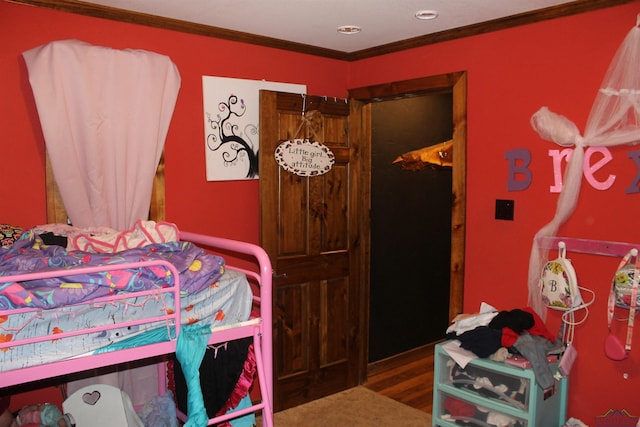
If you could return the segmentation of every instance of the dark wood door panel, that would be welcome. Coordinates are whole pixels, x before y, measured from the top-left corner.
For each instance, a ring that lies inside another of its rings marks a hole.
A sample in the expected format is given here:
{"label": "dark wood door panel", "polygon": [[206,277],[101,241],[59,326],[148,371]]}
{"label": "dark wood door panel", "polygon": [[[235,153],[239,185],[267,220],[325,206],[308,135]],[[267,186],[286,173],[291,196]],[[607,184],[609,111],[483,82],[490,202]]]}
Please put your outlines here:
{"label": "dark wood door panel", "polygon": [[[351,350],[349,343],[353,329],[350,325],[349,307],[346,303],[349,298],[349,283],[347,278],[317,281],[280,287],[276,292],[276,327],[274,333],[277,337],[278,352],[287,356],[278,359],[276,372],[279,379],[283,379],[339,364],[348,364]],[[306,343],[317,340],[319,344],[317,354],[311,354]]]}
{"label": "dark wood door panel", "polygon": [[296,283],[295,285],[281,286],[275,291],[274,330],[274,340],[276,344],[273,351],[278,355],[286,355],[286,357],[275,357],[274,362],[276,379],[285,379],[294,375],[304,374],[310,371],[312,363],[310,352],[310,347],[305,344],[314,339],[318,329],[313,326],[313,315],[310,310],[311,288],[310,283]]}
{"label": "dark wood door panel", "polygon": [[[358,338],[362,331],[361,316],[353,312],[363,307],[359,285],[360,251],[359,240],[359,177],[360,153],[357,143],[350,138],[350,106],[343,100],[328,100],[322,97],[266,92],[261,92],[260,145],[261,244],[270,256],[274,269],[274,355],[275,377],[274,408],[279,411],[358,384],[362,348]],[[273,154],[277,146],[284,141],[305,138],[324,144],[335,153],[335,164],[326,174],[311,177],[295,175],[277,165]]]}
{"label": "dark wood door panel", "polygon": [[274,281],[274,287],[278,288],[283,285],[289,285],[301,282],[305,280],[318,280],[322,278],[328,279],[347,276],[349,272],[349,254],[345,251],[328,254],[320,254],[304,257],[280,258],[279,264],[278,274]]}

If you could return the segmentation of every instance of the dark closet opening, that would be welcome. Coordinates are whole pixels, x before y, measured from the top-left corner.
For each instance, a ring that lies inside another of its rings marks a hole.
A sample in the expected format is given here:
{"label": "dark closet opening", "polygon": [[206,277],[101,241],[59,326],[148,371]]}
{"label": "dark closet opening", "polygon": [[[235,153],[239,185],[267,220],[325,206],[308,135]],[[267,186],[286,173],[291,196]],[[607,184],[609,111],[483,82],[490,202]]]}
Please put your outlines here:
{"label": "dark closet opening", "polygon": [[369,364],[442,339],[449,322],[451,242],[452,168],[428,167],[420,171],[409,171],[392,164],[396,157],[409,151],[441,143],[453,138],[453,97],[451,92],[372,102],[371,235]]}

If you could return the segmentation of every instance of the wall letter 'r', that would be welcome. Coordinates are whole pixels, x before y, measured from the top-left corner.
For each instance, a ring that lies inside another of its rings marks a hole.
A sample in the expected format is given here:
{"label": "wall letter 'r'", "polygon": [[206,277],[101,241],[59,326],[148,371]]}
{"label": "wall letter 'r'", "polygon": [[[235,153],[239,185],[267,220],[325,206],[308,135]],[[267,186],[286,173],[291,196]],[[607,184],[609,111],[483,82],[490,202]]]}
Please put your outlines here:
{"label": "wall letter 'r'", "polygon": [[563,184],[561,162],[564,158],[568,162],[573,151],[574,150],[570,148],[566,148],[562,150],[554,149],[548,151],[548,155],[552,158],[553,163],[554,179],[554,185],[550,186],[550,193],[560,193],[562,189]]}

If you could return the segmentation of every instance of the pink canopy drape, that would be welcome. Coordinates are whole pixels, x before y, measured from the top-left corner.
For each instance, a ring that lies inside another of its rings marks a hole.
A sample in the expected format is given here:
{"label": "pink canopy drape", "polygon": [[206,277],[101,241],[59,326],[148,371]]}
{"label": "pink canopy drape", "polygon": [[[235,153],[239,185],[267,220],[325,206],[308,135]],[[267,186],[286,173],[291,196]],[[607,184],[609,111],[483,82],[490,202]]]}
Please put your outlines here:
{"label": "pink canopy drape", "polygon": [[539,293],[538,285],[542,268],[548,257],[548,250],[539,246],[538,237],[555,237],[560,226],[568,220],[574,211],[580,191],[585,147],[594,146],[612,146],[639,143],[640,136],[640,14],[635,25],[627,35],[612,60],[598,92],[588,118],[584,134],[581,135],[576,125],[568,119],[543,107],[533,115],[531,122],[532,126],[542,139],[553,142],[564,147],[575,147],[566,168],[563,185],[558,201],[554,218],[536,233],[531,251],[528,275],[529,304],[542,319],[546,319],[546,312]]}
{"label": "pink canopy drape", "polygon": [[[129,230],[139,221],[148,219],[153,182],[173,113],[181,81],[177,68],[167,56],[141,50],[119,50],[91,45],[77,40],[63,40],[49,43],[23,53],[54,176],[69,218],[75,227],[82,229],[101,227],[118,230]],[[86,385],[100,382],[113,385],[126,391],[136,405],[142,405],[156,395],[157,367],[152,365],[69,383],[68,390],[72,392]]]}
{"label": "pink canopy drape", "polygon": [[147,51],[130,49],[120,50],[92,45],[78,40],[61,40],[23,52],[54,176],[67,212],[74,226],[82,228],[102,226],[120,230],[129,229],[139,220],[148,218],[154,175],[160,159],[180,86],[180,78],[177,68],[167,56]]}

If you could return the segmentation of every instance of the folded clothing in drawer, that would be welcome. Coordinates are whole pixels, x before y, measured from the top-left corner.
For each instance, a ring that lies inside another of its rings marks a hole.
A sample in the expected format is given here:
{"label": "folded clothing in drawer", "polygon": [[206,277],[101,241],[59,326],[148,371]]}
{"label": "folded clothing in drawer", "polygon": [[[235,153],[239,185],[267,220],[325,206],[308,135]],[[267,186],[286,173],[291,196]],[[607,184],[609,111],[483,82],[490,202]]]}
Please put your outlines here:
{"label": "folded clothing in drawer", "polygon": [[451,368],[450,373],[450,380],[452,385],[458,388],[464,388],[485,397],[498,399],[518,408],[522,409],[526,409],[526,404],[528,400],[529,386],[529,381],[523,378],[513,376],[503,373],[469,365],[464,368],[452,361],[448,364]]}
{"label": "folded clothing in drawer", "polygon": [[527,421],[499,411],[480,406],[453,396],[445,394],[442,397],[442,410],[438,412],[441,414],[441,419],[453,422],[461,425],[494,427],[492,426],[527,427]]}

